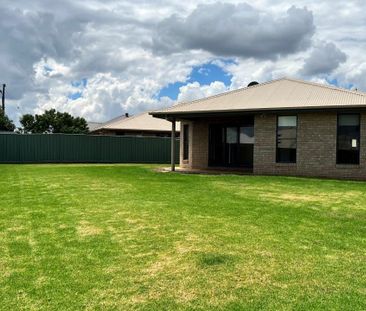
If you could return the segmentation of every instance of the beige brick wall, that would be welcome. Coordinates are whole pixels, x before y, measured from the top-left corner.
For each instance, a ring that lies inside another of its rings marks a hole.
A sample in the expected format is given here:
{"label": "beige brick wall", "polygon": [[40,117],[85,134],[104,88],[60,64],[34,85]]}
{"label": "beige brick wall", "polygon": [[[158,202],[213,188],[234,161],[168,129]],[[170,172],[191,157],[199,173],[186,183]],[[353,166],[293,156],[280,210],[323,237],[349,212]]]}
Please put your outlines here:
{"label": "beige brick wall", "polygon": [[[360,165],[336,165],[337,116],[337,112],[325,112],[321,113],[298,113],[297,151],[297,164],[276,163],[276,136],[277,114],[263,114],[255,116],[255,125],[254,166],[253,168],[254,174],[269,175],[291,175],[335,178],[366,179],[366,113],[361,115],[361,158]],[[180,167],[191,169],[200,168],[207,168],[208,164],[208,137],[209,121],[197,121],[187,122],[181,121],[180,158]],[[189,158],[187,162],[183,160],[183,124],[189,124]]]}
{"label": "beige brick wall", "polygon": [[[208,162],[208,122],[189,122],[181,121],[180,142],[180,167],[185,168],[193,169],[200,168],[207,168]],[[183,159],[183,139],[184,141],[183,132],[183,125],[188,123],[189,127],[189,157],[188,161]]]}
{"label": "beige brick wall", "polygon": [[189,156],[188,160],[183,160],[183,149],[184,149],[183,145],[184,139],[183,126],[186,124],[190,125],[189,126],[189,133],[191,138],[192,136],[192,132],[191,130],[192,126],[192,122],[182,122],[184,121],[180,122],[180,158],[179,156],[180,161],[179,166],[182,168],[187,168],[187,169],[191,168],[191,163],[192,155],[191,151],[192,147],[191,144],[191,140],[190,138],[189,151]]}
{"label": "beige brick wall", "polygon": [[337,113],[333,112],[325,112],[321,113],[298,113],[297,164],[292,164],[276,163],[276,114],[256,115],[255,120],[254,174],[284,175],[291,175],[340,178],[347,178],[366,179],[366,114],[361,114],[361,158],[360,165],[336,165],[336,158],[337,120]]}

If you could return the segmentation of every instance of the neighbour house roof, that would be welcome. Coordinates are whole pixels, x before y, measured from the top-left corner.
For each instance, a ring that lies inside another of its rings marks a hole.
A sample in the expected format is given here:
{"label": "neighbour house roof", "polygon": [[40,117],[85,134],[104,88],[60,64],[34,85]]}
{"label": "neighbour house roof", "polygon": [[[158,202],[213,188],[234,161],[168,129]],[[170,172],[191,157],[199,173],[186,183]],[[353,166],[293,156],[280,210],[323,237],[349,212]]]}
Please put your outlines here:
{"label": "neighbour house roof", "polygon": [[100,127],[104,124],[100,122],[92,122],[88,121],[87,124],[90,132],[91,132]]}
{"label": "neighbour house roof", "polygon": [[288,78],[283,78],[268,82],[227,92],[217,95],[189,102],[181,103],[163,110],[151,112],[151,114],[157,117],[166,117],[178,115],[219,112],[251,111],[311,109],[366,107],[366,93],[348,90],[326,85]]}
{"label": "neighbour house roof", "polygon": [[102,130],[115,130],[138,131],[144,131],[167,132],[171,132],[171,123],[165,120],[155,118],[147,112],[143,113],[128,117],[124,115],[120,117],[111,120],[103,124],[98,128],[93,131]]}

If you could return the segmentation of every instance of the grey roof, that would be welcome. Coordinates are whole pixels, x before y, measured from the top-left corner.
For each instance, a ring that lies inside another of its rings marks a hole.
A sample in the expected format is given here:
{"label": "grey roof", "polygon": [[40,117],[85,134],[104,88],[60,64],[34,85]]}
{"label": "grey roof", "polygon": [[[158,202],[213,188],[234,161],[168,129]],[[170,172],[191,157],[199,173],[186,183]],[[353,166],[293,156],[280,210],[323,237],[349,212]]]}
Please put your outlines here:
{"label": "grey roof", "polygon": [[366,107],[366,93],[348,90],[326,85],[288,78],[283,78],[249,87],[243,88],[213,96],[189,102],[178,104],[166,109],[152,112],[150,113],[155,116],[163,116],[193,113],[223,112],[236,111],[252,111],[273,110],[306,109],[338,108],[357,107]]}
{"label": "grey roof", "polygon": [[[152,116],[147,112],[143,113],[128,117],[122,116],[111,120],[103,124],[95,130],[117,130],[140,131],[146,131],[167,132],[171,132],[171,122],[161,119],[157,119]],[[177,129],[179,129],[179,124],[177,124]]]}

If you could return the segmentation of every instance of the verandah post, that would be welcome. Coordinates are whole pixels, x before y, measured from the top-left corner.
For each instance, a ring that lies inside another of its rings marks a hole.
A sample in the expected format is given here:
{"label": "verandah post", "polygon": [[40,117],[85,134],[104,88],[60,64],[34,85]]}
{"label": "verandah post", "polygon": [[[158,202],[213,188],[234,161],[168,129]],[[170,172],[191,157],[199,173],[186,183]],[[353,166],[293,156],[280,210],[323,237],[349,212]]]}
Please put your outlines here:
{"label": "verandah post", "polygon": [[171,171],[175,171],[175,149],[176,143],[175,145],[176,127],[176,122],[174,118],[170,121],[172,122],[171,141]]}

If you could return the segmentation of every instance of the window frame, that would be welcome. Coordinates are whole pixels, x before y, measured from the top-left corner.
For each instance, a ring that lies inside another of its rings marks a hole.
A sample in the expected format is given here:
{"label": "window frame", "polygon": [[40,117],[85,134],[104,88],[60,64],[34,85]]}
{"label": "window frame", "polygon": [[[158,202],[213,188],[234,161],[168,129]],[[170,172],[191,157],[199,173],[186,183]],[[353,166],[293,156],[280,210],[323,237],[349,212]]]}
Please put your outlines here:
{"label": "window frame", "polygon": [[189,131],[190,129],[189,124],[183,124],[183,159],[184,161],[188,161],[189,159]]}
{"label": "window frame", "polygon": [[[280,114],[282,115],[277,115],[276,120],[276,138],[275,136],[276,142],[276,151],[275,149],[276,157],[276,163],[279,164],[296,164],[297,162],[297,152],[298,148],[297,144],[298,140],[298,115],[296,114]],[[296,135],[295,140],[296,138],[296,144],[295,161],[279,161],[278,152],[279,149],[283,149],[278,147],[278,143],[279,125],[279,118],[282,117],[295,117],[296,119]]]}
{"label": "window frame", "polygon": [[[349,112],[345,113],[339,112],[337,114],[336,134],[336,165],[344,166],[359,166],[361,162],[361,114],[356,112],[356,113]],[[339,157],[338,153],[339,149],[339,124],[340,116],[342,116],[343,115],[357,115],[358,117],[359,136],[358,141],[358,162],[356,163],[340,163],[339,161]]]}

